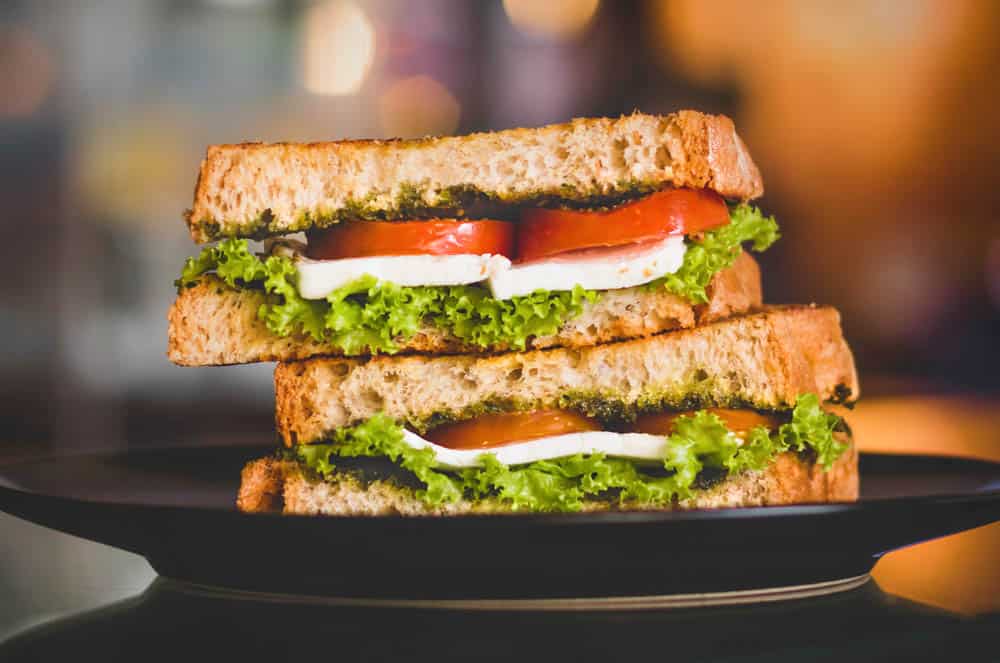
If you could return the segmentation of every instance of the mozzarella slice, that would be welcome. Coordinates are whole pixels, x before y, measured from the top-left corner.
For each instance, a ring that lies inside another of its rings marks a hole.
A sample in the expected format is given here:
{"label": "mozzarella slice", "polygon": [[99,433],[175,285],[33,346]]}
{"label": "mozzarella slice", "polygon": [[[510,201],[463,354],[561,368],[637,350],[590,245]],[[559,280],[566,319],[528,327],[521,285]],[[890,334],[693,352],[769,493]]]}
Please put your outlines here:
{"label": "mozzarella slice", "polygon": [[660,461],[667,456],[667,440],[665,436],[636,433],[619,433],[603,431],[593,431],[538,438],[523,442],[506,445],[486,450],[478,449],[460,450],[447,448],[433,443],[408,430],[403,430],[404,443],[416,449],[431,448],[435,453],[437,462],[441,467],[454,469],[480,466],[480,456],[485,453],[491,453],[502,463],[509,466],[525,464],[541,460],[566,457],[580,453],[587,454],[596,453],[642,461]]}
{"label": "mozzarella slice", "polygon": [[403,286],[438,286],[471,284],[485,281],[495,298],[504,299],[531,294],[536,290],[562,291],[571,290],[578,285],[589,290],[606,290],[631,287],[647,283],[677,270],[683,262],[686,249],[683,236],[677,235],[665,239],[620,247],[587,249],[532,262],[513,265],[506,256],[489,254],[384,256],[328,260],[313,260],[304,256],[304,245],[290,242],[274,243],[273,252],[294,259],[299,273],[298,285],[301,296],[307,299],[322,299],[335,290],[365,275]]}
{"label": "mozzarella slice", "polygon": [[577,285],[589,290],[605,290],[631,287],[647,283],[677,270],[682,264],[686,249],[683,236],[677,235],[662,240],[631,245],[621,248],[610,248],[589,249],[547,259],[518,264],[493,272],[487,283],[495,298],[504,299],[530,294],[537,289],[554,291],[571,290]]}
{"label": "mozzarella slice", "polygon": [[298,285],[301,296],[307,299],[323,299],[331,292],[365,275],[370,275],[381,281],[387,281],[403,286],[437,286],[470,284],[486,280],[492,273],[510,267],[509,259],[501,255],[448,255],[442,256],[426,255],[369,257],[332,260],[311,260],[298,253],[296,265],[299,273]]}

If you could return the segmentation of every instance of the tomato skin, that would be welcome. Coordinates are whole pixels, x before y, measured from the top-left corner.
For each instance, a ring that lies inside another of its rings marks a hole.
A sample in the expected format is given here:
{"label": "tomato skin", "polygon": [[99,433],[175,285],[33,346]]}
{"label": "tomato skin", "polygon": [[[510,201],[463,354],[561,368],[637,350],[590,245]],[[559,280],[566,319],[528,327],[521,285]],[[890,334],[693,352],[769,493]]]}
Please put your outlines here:
{"label": "tomato skin", "polygon": [[595,421],[575,412],[564,410],[544,410],[522,413],[507,413],[483,415],[467,421],[443,425],[433,429],[424,436],[430,442],[453,449],[486,449],[548,436],[562,435],[570,433],[602,430],[601,426]]}
{"label": "tomato skin", "polygon": [[[489,414],[469,420],[440,426],[429,431],[424,437],[433,443],[453,449],[488,449],[538,438],[573,433],[604,430],[600,423],[581,414],[567,410],[542,410],[530,412]],[[708,411],[720,417],[729,430],[741,437],[759,425],[773,431],[783,422],[779,415],[765,414],[747,409],[708,408]],[[642,415],[632,424],[626,427],[626,432],[666,435],[672,433],[675,419],[693,412],[663,412]]]}
{"label": "tomato skin", "polygon": [[[747,433],[754,428],[761,426],[769,430],[774,430],[780,426],[782,421],[778,415],[764,414],[748,409],[706,408],[707,411],[718,416],[729,430],[741,436]],[[662,412],[640,415],[628,428],[628,432],[644,433],[658,435],[667,435],[673,432],[674,424],[677,417],[694,414],[690,412]]]}
{"label": "tomato skin", "polygon": [[374,256],[413,255],[499,254],[523,262],[541,259],[568,252],[660,240],[670,235],[697,233],[724,225],[729,222],[728,207],[719,195],[708,190],[670,189],[602,211],[535,208],[523,210],[519,223],[491,220],[466,221],[453,219],[441,220],[344,222],[328,228],[307,230],[308,243],[307,254],[311,259],[325,260]]}
{"label": "tomato skin", "polygon": [[565,252],[589,248],[618,246],[631,243],[662,239],[670,235],[695,233],[721,226],[729,222],[729,212],[724,200],[717,194],[708,190],[672,189],[655,193],[635,201],[626,203],[605,211],[574,210],[547,208],[534,208],[523,210],[518,230],[517,254],[519,261],[531,261]]}
{"label": "tomato skin", "polygon": [[308,244],[307,254],[311,259],[326,260],[374,256],[417,255],[495,254],[513,256],[515,248],[515,228],[511,222],[488,220],[464,221],[450,220],[415,221],[379,221],[345,222],[329,228],[307,231]]}

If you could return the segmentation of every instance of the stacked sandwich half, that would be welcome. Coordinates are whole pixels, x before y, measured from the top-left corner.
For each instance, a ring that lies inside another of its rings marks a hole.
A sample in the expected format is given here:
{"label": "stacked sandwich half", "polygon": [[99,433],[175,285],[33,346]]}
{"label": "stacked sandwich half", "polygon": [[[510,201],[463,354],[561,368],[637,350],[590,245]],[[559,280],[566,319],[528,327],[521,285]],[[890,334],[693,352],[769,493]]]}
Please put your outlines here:
{"label": "stacked sandwich half", "polygon": [[[858,488],[857,457],[848,427],[831,406],[852,403],[859,393],[855,368],[835,310],[810,306],[764,307],[758,267],[748,251],[765,251],[778,237],[777,224],[749,203],[764,191],[759,173],[728,118],[687,111],[665,116],[633,115],[616,119],[588,119],[540,128],[421,140],[212,146],[203,162],[188,223],[195,242],[215,242],[185,264],[170,314],[169,356],[176,364],[199,366],[274,361],[278,451],[245,466],[237,504],[244,511],[353,515],[722,507],[856,499]],[[256,254],[247,239],[266,240]]]}

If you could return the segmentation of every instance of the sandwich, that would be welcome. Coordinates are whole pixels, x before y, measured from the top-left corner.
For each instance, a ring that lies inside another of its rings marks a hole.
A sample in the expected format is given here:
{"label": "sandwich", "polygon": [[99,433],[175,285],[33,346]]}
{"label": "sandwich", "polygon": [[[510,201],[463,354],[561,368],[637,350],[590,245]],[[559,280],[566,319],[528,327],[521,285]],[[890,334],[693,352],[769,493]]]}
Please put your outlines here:
{"label": "sandwich", "polygon": [[[178,296],[169,314],[168,357],[179,365],[198,366],[300,360],[318,356],[367,356],[377,354],[471,354],[592,345],[651,336],[756,310],[761,304],[760,273],[744,246],[762,252],[778,238],[777,224],[748,203],[763,192],[760,174],[728,118],[685,111],[666,116],[635,114],[616,119],[586,119],[540,128],[408,141],[349,141],[303,144],[246,144],[211,146],[203,163],[187,220],[192,238],[201,243],[218,241],[187,261],[177,282]],[[255,251],[248,240],[264,240],[263,251]]]}
{"label": "sandwich", "polygon": [[857,456],[849,427],[830,407],[853,402],[858,393],[855,367],[834,309],[801,306],[777,308],[647,338],[582,348],[560,348],[487,356],[324,358],[278,364],[275,374],[276,419],[283,450],[245,466],[237,504],[242,511],[337,515],[405,515],[709,508],[855,500],[858,494]]}
{"label": "sandwich", "polygon": [[179,365],[204,366],[274,361],[278,450],[245,466],[236,502],[241,511],[358,516],[689,509],[854,500],[858,494],[857,452],[841,408],[852,405],[859,393],[854,363],[833,308],[764,305],[759,268],[747,250],[763,251],[779,238],[777,223],[751,203],[764,192],[760,174],[729,118],[684,111],[665,116],[634,114],[616,119],[585,119],[539,128],[416,140],[210,146],[202,165],[187,222],[193,240],[208,245],[184,264],[168,319],[168,357]]}

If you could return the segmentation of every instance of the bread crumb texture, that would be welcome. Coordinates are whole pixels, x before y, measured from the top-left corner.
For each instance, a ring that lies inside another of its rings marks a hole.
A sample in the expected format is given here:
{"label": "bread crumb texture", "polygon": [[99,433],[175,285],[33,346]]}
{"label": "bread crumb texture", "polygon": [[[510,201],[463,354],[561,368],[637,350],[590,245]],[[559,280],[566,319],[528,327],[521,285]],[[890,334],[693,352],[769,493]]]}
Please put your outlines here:
{"label": "bread crumb texture", "polygon": [[798,306],[769,308],[765,311],[648,338],[581,348],[560,348],[491,356],[379,357],[370,360],[325,358],[277,364],[275,375],[277,428],[287,446],[321,441],[337,428],[361,422],[380,412],[421,430],[421,422],[444,415],[457,420],[489,403],[497,410],[534,409],[568,406],[574,399],[612,402],[623,408],[650,408],[748,405],[760,409],[791,409],[800,394],[815,393],[821,401],[857,399],[859,389],[853,358],[841,332],[839,313],[831,308]]}
{"label": "bread crumb texture", "polygon": [[682,111],[664,116],[637,113],[619,118],[578,119],[562,124],[451,137],[383,141],[363,140],[294,144],[248,143],[210,146],[201,167],[192,208],[186,217],[193,240],[207,242],[226,237],[262,237],[294,232],[353,219],[391,219],[465,215],[468,208],[482,202],[506,204],[548,204],[554,202],[603,203],[667,187],[709,188],[732,200],[750,200],[763,194],[761,176],[729,117]]}

